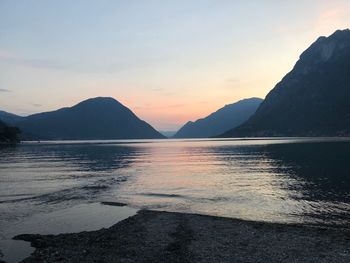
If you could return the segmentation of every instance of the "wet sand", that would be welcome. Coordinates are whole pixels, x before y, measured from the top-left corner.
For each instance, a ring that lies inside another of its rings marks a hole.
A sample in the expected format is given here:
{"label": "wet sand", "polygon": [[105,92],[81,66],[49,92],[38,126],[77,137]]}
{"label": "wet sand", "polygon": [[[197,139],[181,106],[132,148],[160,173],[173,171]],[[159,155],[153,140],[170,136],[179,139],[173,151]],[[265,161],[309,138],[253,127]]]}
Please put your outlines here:
{"label": "wet sand", "polygon": [[328,228],[246,221],[242,220],[191,214],[176,213],[141,210],[137,214],[118,223],[109,228],[95,231],[55,235],[39,235],[27,234],[16,236],[16,239],[28,241],[36,248],[35,252],[22,262],[350,262],[350,231],[345,229]]}

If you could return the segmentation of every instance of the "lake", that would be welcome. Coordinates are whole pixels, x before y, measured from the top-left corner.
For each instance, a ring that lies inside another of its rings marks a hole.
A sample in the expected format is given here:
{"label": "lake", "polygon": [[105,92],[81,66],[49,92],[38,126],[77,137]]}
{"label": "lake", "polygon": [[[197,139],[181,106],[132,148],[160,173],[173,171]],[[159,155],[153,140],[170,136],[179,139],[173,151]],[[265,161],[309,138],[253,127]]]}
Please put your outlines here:
{"label": "lake", "polygon": [[[248,139],[216,140],[212,139],[188,140],[154,140],[98,141],[26,142],[15,147],[0,148],[0,248],[5,255],[16,246],[28,253],[27,245],[8,240],[15,234],[34,232],[55,233],[96,229],[109,226],[115,222],[135,213],[136,209],[151,209],[222,216],[252,220],[291,223],[316,224],[349,227],[350,216],[350,138],[267,138],[263,139]],[[112,201],[126,203],[135,211],[99,205],[100,201]]]}

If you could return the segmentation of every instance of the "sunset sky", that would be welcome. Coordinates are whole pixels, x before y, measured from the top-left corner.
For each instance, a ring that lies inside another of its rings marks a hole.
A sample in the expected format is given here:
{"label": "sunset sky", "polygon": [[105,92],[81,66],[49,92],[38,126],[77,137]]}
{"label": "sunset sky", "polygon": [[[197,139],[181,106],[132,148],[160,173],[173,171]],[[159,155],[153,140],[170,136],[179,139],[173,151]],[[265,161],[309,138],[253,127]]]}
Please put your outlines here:
{"label": "sunset sky", "polygon": [[246,1],[220,0],[179,0],[69,1],[28,0],[24,1],[0,0],[0,109],[22,115],[51,110],[75,104],[87,98],[99,96],[111,96],[130,108],[141,118],[160,130],[175,130],[187,121],[203,117],[225,105],[247,97],[264,97],[293,66],[302,52],[321,35],[329,35],[336,30],[350,28],[350,1],[295,0],[291,1],[269,0]]}

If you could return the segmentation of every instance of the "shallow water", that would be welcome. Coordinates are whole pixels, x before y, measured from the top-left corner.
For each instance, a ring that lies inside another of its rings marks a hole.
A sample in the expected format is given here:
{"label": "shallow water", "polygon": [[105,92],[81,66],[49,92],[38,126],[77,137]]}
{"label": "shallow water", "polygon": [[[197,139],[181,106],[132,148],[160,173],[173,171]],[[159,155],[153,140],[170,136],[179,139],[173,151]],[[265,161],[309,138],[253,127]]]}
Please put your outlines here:
{"label": "shallow water", "polygon": [[[143,140],[121,141],[90,141],[25,143],[16,147],[0,148],[0,238],[5,239],[5,228],[18,228],[18,224],[34,217],[39,218],[52,213],[81,205],[103,201],[113,201],[124,202],[135,208],[144,208],[215,215],[254,220],[339,225],[347,227],[350,220],[350,139],[308,138],[282,138],[276,139],[233,140]],[[60,226],[55,228],[60,232]]]}
{"label": "shallow water", "polygon": [[25,233],[30,234],[55,234],[76,232],[97,230],[103,228],[109,227],[120,221],[136,214],[137,210],[129,207],[112,207],[103,205],[99,203],[91,203],[87,204],[83,204],[47,213],[36,214],[28,217],[23,220],[19,220],[16,222],[4,222],[1,234],[0,245],[1,250],[4,255],[3,260],[9,263],[13,262],[17,262],[29,256],[34,250],[30,245],[30,243],[24,241],[12,240],[14,236]]}

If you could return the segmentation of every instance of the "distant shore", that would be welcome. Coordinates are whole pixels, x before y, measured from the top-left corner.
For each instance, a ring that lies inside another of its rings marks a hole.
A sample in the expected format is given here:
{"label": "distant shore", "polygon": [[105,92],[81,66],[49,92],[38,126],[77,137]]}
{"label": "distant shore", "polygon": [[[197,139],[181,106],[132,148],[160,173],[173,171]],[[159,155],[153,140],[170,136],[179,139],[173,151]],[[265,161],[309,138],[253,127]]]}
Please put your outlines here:
{"label": "distant shore", "polygon": [[19,235],[14,239],[29,241],[36,249],[34,253],[22,262],[350,262],[350,231],[346,229],[338,229],[306,226],[246,221],[242,220],[201,215],[140,210],[137,214],[118,223],[109,228],[96,231],[54,235]]}

